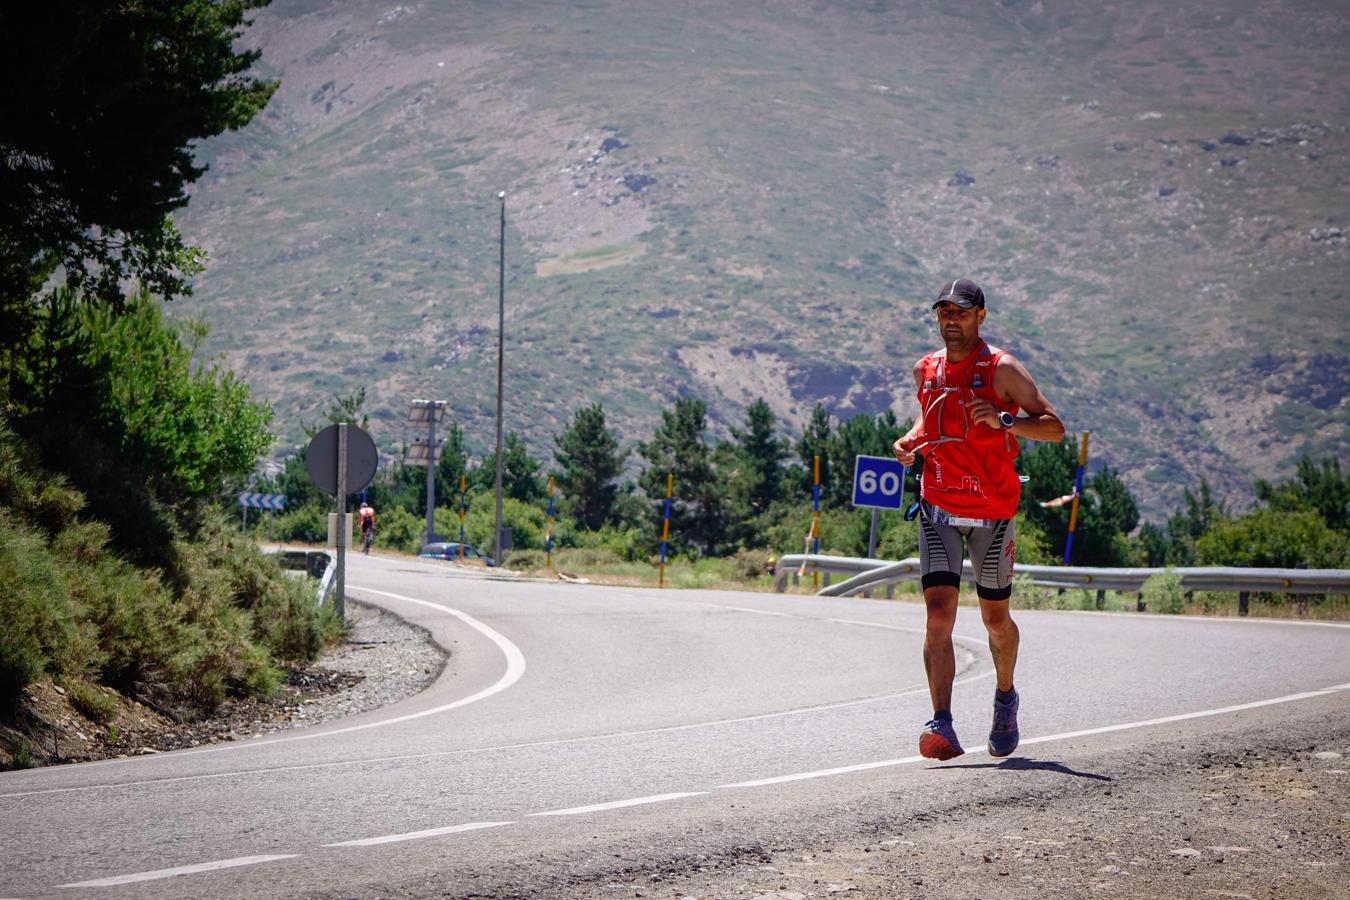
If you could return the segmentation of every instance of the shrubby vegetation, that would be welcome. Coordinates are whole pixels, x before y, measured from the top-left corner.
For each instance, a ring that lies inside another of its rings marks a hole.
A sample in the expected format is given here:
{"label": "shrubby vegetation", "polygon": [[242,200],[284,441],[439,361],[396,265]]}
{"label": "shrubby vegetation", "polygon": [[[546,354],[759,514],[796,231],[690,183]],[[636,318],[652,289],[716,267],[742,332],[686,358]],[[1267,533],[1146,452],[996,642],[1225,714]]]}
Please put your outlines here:
{"label": "shrubby vegetation", "polygon": [[0,12],[3,33],[43,34],[43,41],[7,41],[10,103],[0,121],[0,417],[0,634],[0,707],[10,707],[27,684],[46,677],[64,682],[74,703],[98,719],[110,710],[95,681],[135,694],[183,717],[211,708],[228,696],[265,694],[278,684],[280,663],[312,658],[340,626],[315,606],[311,587],[289,579],[219,514],[215,503],[223,487],[247,477],[270,444],[270,408],[251,399],[248,386],[197,354],[204,327],[165,319],[163,303],[189,291],[188,278],[200,269],[201,252],[184,244],[168,213],[187,202],[186,187],[205,170],[193,164],[189,143],[244,124],[265,104],[276,86],[244,75],[259,54],[233,50],[254,0],[205,0],[157,5],[77,2],[24,11],[22,28],[11,12]]}

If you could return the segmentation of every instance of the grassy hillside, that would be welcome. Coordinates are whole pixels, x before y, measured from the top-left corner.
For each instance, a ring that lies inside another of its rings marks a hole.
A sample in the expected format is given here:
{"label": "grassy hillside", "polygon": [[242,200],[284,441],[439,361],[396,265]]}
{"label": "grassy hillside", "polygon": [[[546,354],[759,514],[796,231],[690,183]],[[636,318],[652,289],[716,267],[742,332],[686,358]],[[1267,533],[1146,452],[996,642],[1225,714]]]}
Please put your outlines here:
{"label": "grassy hillside", "polygon": [[707,398],[715,429],[739,424],[744,404],[762,394],[793,431],[818,401],[842,416],[894,407],[903,418],[914,413],[908,367],[936,343],[928,307],[944,278],[976,277],[990,298],[987,337],[1023,357],[1073,431],[1092,430],[1094,458],[1118,466],[1155,517],[1202,475],[1235,496],[1286,468],[1300,452],[1344,455],[1350,443],[1350,337],[1346,239],[1350,13],[1336,3],[1238,1],[1198,5],[1041,0],[968,6],[919,2],[694,2],[330,3],[275,0],[248,32],[282,89],[250,128],[198,148],[210,167],[180,224],[213,258],[185,309],[216,323],[212,342],[276,409],[285,444],[296,442],[334,392],[367,386],[376,441],[392,452],[413,396],[446,397],[474,448],[491,443],[496,361],[498,190],[507,190],[507,427],[524,433],[540,458],[577,406],[599,400],[626,439],[647,439],[660,410],[686,392]]}

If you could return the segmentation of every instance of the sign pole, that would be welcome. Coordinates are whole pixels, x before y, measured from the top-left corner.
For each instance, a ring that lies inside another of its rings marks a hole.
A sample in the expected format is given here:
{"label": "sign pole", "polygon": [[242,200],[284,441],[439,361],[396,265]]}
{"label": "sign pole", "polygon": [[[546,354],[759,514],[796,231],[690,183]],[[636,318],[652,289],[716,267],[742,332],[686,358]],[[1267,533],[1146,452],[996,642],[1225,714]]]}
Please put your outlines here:
{"label": "sign pole", "polygon": [[337,464],[336,528],[335,543],[336,547],[335,608],[340,622],[345,622],[345,580],[346,518],[348,427],[347,423],[338,423]]}
{"label": "sign pole", "polygon": [[242,505],[243,516],[241,528],[241,533],[246,533],[247,529],[248,509],[248,505]]}

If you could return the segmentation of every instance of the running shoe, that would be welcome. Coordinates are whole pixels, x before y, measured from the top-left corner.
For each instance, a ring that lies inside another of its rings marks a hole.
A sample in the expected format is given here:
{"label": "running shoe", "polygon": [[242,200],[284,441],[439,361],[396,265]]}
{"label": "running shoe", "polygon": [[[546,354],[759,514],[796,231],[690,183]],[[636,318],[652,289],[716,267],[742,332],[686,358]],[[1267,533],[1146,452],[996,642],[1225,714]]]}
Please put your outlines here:
{"label": "running shoe", "polygon": [[942,760],[947,760],[963,755],[964,751],[959,742],[951,720],[935,718],[927,722],[919,740],[919,751],[922,757]]}
{"label": "running shoe", "polygon": [[1017,748],[1020,736],[1018,727],[1017,716],[1019,704],[1019,696],[1015,690],[1010,700],[1004,704],[995,699],[993,721],[988,742],[988,753],[994,757],[1007,757]]}

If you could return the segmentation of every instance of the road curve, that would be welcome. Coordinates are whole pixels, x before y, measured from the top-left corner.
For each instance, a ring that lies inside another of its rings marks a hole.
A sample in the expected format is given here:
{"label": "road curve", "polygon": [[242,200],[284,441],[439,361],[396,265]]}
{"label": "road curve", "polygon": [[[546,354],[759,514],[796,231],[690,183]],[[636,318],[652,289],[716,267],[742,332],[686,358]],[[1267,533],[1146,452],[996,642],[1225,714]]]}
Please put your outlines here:
{"label": "road curve", "polygon": [[[452,652],[444,675],[427,692],[354,719],[250,741],[126,760],[0,774],[0,896],[243,896],[343,892],[353,886],[428,880],[442,894],[468,893],[546,857],[551,866],[594,849],[586,843],[611,823],[621,823],[634,847],[700,846],[735,805],[757,797],[783,817],[807,815],[837,799],[840,788],[921,807],[982,789],[975,767],[941,799],[933,791],[932,763],[914,758],[918,730],[930,710],[921,665],[921,605],[859,598],[818,598],[714,591],[666,591],[541,583],[466,573],[441,563],[356,556],[347,583],[355,596],[411,619]],[[1022,611],[1023,756],[1052,757],[1057,748],[1230,725],[1235,717],[1350,696],[1350,626],[1107,614]],[[958,623],[957,725],[969,749],[963,761],[980,762],[993,681],[977,610],[961,609]]]}

